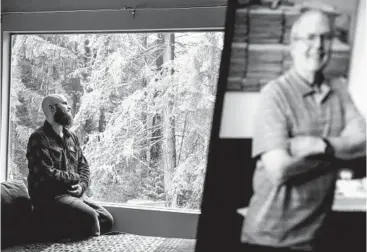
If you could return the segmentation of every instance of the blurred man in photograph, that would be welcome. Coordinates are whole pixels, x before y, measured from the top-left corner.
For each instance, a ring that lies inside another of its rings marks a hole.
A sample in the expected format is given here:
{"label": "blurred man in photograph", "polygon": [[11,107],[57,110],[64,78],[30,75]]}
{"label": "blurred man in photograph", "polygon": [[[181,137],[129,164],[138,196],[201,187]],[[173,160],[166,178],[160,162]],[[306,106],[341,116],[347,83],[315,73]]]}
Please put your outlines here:
{"label": "blurred man in photograph", "polygon": [[332,20],[329,15],[319,10],[308,10],[302,14],[292,27],[290,41],[290,51],[294,66],[283,75],[267,84],[261,91],[259,105],[255,115],[253,145],[252,153],[257,162],[253,180],[254,191],[243,226],[241,238],[245,251],[316,251],[319,239],[322,237],[326,219],[332,208],[336,181],[338,176],[338,160],[352,160],[366,155],[366,122],[354,105],[348,92],[346,78],[325,78],[323,71],[330,58],[334,30]]}

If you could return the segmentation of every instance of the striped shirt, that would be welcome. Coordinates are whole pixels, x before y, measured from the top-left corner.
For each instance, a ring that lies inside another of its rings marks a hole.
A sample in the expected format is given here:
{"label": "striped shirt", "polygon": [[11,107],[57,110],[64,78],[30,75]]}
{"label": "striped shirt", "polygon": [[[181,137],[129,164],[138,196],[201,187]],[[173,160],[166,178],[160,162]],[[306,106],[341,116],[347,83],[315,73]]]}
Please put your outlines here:
{"label": "striped shirt", "polygon": [[[296,70],[292,69],[267,85],[261,90],[259,106],[255,118],[253,145],[253,158],[259,158],[265,152],[280,148],[287,149],[289,140],[294,137],[303,135],[324,137],[339,136],[348,121],[360,115],[354,106],[348,93],[345,79],[324,79],[317,91],[294,71]],[[262,164],[258,161],[253,180],[253,187],[254,191],[244,223],[241,238],[242,242],[275,247],[286,247],[305,250],[312,250],[325,219],[332,206],[337,175],[336,169],[331,169],[325,173],[298,184],[285,183],[277,187],[272,183]]]}

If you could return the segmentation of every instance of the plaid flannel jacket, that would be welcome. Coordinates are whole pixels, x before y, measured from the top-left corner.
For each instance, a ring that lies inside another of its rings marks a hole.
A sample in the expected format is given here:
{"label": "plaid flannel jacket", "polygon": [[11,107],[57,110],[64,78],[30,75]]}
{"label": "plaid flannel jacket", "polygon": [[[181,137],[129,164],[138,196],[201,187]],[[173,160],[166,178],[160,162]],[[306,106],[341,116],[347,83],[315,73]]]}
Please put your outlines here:
{"label": "plaid flannel jacket", "polygon": [[65,129],[63,131],[64,135],[63,139],[55,132],[49,123],[45,121],[44,125],[39,128],[30,136],[27,148],[27,155],[29,172],[28,179],[28,188],[30,196],[33,202],[41,201],[52,198],[58,195],[67,193],[70,186],[78,183],[82,186],[82,195],[90,184],[90,172],[88,163],[82,152],[78,139],[75,134]]}

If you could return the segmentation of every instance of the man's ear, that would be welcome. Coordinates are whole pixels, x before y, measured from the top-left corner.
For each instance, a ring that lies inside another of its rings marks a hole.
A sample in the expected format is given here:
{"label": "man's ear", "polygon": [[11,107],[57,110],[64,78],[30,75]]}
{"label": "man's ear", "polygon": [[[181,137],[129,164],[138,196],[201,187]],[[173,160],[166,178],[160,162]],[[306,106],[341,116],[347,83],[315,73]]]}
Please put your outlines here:
{"label": "man's ear", "polygon": [[57,109],[52,105],[50,103],[49,108],[51,112],[53,112]]}
{"label": "man's ear", "polygon": [[295,51],[295,45],[292,43],[291,42],[288,46],[287,51],[288,55],[293,59],[294,49]]}

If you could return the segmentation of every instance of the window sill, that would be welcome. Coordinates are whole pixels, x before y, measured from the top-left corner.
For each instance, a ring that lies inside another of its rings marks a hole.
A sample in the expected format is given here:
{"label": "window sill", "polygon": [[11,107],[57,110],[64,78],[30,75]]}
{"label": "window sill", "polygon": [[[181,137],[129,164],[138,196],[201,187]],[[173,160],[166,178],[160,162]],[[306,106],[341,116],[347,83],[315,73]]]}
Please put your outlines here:
{"label": "window sill", "polygon": [[140,205],[136,205],[120,203],[101,202],[97,202],[101,205],[108,208],[118,208],[136,210],[154,211],[165,212],[177,213],[198,215],[202,212],[199,210],[191,209],[173,208],[157,207]]}
{"label": "window sill", "polygon": [[177,209],[156,207],[104,202],[97,202],[107,209],[112,215],[114,219],[113,231],[118,231],[126,233],[139,235],[172,238],[195,239],[196,235],[197,225],[200,214],[200,210],[184,209]]}

